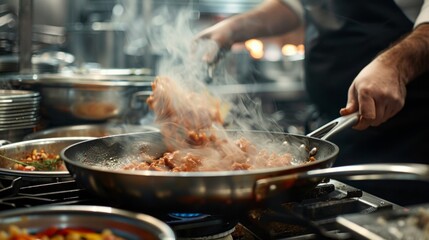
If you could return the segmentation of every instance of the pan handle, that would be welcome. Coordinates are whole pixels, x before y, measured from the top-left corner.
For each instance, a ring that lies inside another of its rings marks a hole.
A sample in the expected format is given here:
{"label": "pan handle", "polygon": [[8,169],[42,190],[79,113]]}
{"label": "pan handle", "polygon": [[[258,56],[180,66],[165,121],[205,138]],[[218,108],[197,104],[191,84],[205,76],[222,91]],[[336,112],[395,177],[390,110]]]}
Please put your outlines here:
{"label": "pan handle", "polygon": [[321,179],[326,178],[357,180],[400,180],[429,181],[429,165],[423,164],[418,164],[399,163],[395,164],[365,164],[345,166],[322,169],[312,170],[305,172],[290,174],[282,176],[260,179],[256,181],[254,191],[256,200],[259,201],[269,198],[293,187],[299,187],[300,184],[308,184],[310,180],[317,184]]}
{"label": "pan handle", "polygon": [[320,127],[308,134],[306,135],[309,137],[313,137],[325,140],[344,129],[350,127],[354,125],[358,122],[359,118],[359,116],[358,112],[353,113],[348,115],[342,116],[331,121]]}

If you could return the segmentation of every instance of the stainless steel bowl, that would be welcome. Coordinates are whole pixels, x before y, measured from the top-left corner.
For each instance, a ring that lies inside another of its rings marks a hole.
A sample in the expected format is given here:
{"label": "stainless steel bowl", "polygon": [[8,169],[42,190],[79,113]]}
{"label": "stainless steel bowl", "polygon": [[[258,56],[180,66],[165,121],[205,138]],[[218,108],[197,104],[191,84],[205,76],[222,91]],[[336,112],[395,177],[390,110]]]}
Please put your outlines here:
{"label": "stainless steel bowl", "polygon": [[173,240],[175,237],[173,230],[165,223],[151,216],[139,213],[139,214],[104,206],[88,206],[74,205],[72,206],[42,206],[29,208],[4,211],[0,213],[0,230],[7,231],[10,225],[14,225],[18,227],[27,229],[30,234],[37,233],[52,227],[63,228],[87,228],[99,232],[105,229],[109,229],[116,235],[128,240],[137,240],[141,239],[154,240]]}
{"label": "stainless steel bowl", "polygon": [[79,125],[60,127],[53,128],[35,132],[28,135],[24,137],[24,140],[39,139],[43,138],[62,137],[101,137],[119,134],[127,133],[138,132],[159,131],[159,129],[153,126],[130,125],[104,124],[88,124],[84,125]]}
{"label": "stainless steel bowl", "polygon": [[17,160],[22,158],[29,153],[34,149],[39,149],[43,148],[46,151],[52,153],[60,153],[62,149],[68,146],[81,141],[92,139],[91,137],[64,137],[60,138],[53,138],[39,139],[17,142],[9,144],[4,145],[0,147],[0,172],[3,176],[18,177],[22,177],[27,180],[33,181],[38,181],[45,178],[47,182],[48,181],[56,180],[59,178],[72,178],[68,171],[28,171],[12,170],[13,162],[7,159],[8,158],[16,159]]}
{"label": "stainless steel bowl", "polygon": [[18,83],[19,87],[31,89],[40,92],[41,100],[41,114],[55,125],[64,125],[92,123],[104,121],[111,119],[126,119],[137,114],[144,116],[145,106],[145,102],[139,105],[131,104],[134,94],[140,91],[147,91],[151,89],[151,83],[154,77],[146,76],[124,76],[93,74],[44,74],[34,76],[30,79],[20,79]]}

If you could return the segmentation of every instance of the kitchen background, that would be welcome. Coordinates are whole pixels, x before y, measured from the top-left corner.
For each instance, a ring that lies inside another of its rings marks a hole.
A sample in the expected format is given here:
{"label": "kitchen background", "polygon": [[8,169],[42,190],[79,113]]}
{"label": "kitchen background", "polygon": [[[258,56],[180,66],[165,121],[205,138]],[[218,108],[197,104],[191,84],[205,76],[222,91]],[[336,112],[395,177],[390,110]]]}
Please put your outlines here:
{"label": "kitchen background", "polygon": [[[150,93],[150,85],[155,76],[159,74],[159,64],[165,55],[146,34],[148,27],[161,27],[165,22],[161,13],[164,8],[177,9],[185,8],[191,10],[193,29],[202,29],[232,15],[251,9],[262,0],[126,0],[0,0],[0,146],[6,139],[18,145],[7,143],[2,150],[13,153],[35,148],[30,142],[37,145],[45,137],[62,137],[82,133],[96,137],[129,132],[154,131],[150,128],[151,116],[144,101]],[[218,212],[213,215],[189,213],[153,214],[170,226],[180,239],[256,240],[265,239],[335,239],[355,239],[350,232],[365,239],[374,239],[372,233],[390,234],[385,231],[393,229],[397,235],[396,215],[368,215],[374,212],[385,210],[406,210],[395,204],[338,181],[326,179],[297,202],[275,203],[267,209],[258,207],[233,218],[224,212]],[[245,94],[260,102],[263,111],[271,118],[276,119],[286,132],[303,134],[308,126],[307,116],[312,110],[303,87],[303,30],[299,29],[286,35],[260,39],[254,39],[235,45],[221,60],[214,71],[214,77],[222,77],[225,70],[234,81],[224,85],[217,85],[208,80],[208,86],[223,94]],[[54,206],[66,205],[69,212],[72,205],[90,205],[110,206],[127,209],[124,205],[117,205],[95,196],[68,176],[33,172],[12,172],[9,167],[0,166],[0,214],[12,209],[28,209],[33,214],[36,206],[47,206],[48,212],[52,211]],[[59,142],[44,142],[62,149],[70,142]],[[99,125],[95,129],[89,128],[92,123]],[[104,123],[111,124],[110,128],[104,128]],[[423,220],[427,220],[428,213],[424,213]],[[6,91],[11,89],[24,90],[20,91]],[[362,232],[371,234],[362,237]],[[105,219],[112,218],[111,212]],[[406,216],[404,211],[398,216]]]}
{"label": "kitchen background", "polygon": [[[165,56],[163,49],[155,49],[147,33],[148,26],[163,25],[163,20],[160,13],[165,6],[171,9],[189,9],[192,13],[191,25],[194,30],[202,29],[234,14],[246,11],[259,4],[261,0],[233,1],[195,0],[168,0],[162,1],[114,0],[3,0],[0,3],[0,71],[4,82],[18,79],[20,88],[26,86],[25,78],[33,79],[35,74],[59,81],[61,77],[51,77],[58,73],[91,74],[128,77],[137,75],[147,79],[158,74],[159,61]],[[223,58],[215,71],[225,71],[237,82],[226,86],[215,86],[217,91],[226,94],[247,94],[253,98],[260,99],[263,111],[269,116],[277,120],[286,132],[301,133],[305,131],[307,113],[312,109],[307,102],[302,81],[303,76],[302,63],[304,51],[302,28],[294,32],[286,35],[262,39],[253,39],[244,43],[234,45],[231,51]],[[107,121],[125,121],[133,123],[142,123],[146,121],[142,115],[135,116],[129,112],[120,116],[115,115],[100,119],[79,119],[71,121],[70,116],[58,117],[62,113],[54,110],[52,104],[58,104],[58,97],[50,99],[49,94],[42,92],[42,117],[47,121],[46,125],[54,126]],[[29,32],[32,37],[18,39],[20,35],[29,36]],[[127,100],[131,106],[133,100]],[[28,7],[20,9],[20,5]],[[29,88],[35,88],[33,83]]]}

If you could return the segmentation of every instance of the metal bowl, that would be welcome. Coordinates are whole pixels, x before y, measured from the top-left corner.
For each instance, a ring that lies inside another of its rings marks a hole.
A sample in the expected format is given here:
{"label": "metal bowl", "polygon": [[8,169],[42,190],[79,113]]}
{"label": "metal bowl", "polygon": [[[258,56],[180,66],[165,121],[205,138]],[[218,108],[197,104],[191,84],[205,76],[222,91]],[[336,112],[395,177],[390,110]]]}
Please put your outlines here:
{"label": "metal bowl", "polygon": [[87,124],[105,121],[111,119],[126,119],[129,115],[137,113],[144,114],[145,108],[145,104],[140,104],[139,108],[132,106],[133,96],[136,92],[150,90],[153,77],[147,76],[123,76],[92,74],[42,74],[34,76],[30,79],[20,79],[18,84],[21,88],[34,90],[39,92],[41,97],[41,104],[40,109],[42,115],[55,125]]}
{"label": "metal bowl", "polygon": [[0,172],[3,176],[16,177],[22,177],[28,180],[33,181],[37,181],[42,179],[51,180],[56,180],[59,178],[72,178],[68,171],[28,171],[12,170],[13,162],[4,157],[15,159],[17,160],[22,158],[29,153],[34,149],[39,149],[43,148],[47,152],[60,154],[61,150],[68,146],[81,141],[92,139],[91,137],[63,137],[61,138],[54,138],[38,139],[18,142],[5,145],[0,147]]}
{"label": "metal bowl", "polygon": [[130,240],[146,239],[151,240],[172,240],[176,238],[173,231],[167,224],[149,215],[134,213],[109,207],[97,206],[88,206],[74,205],[72,206],[42,206],[29,208],[4,211],[0,213],[0,230],[7,231],[10,225],[14,225],[18,227],[27,229],[30,234],[37,233],[52,227],[63,228],[88,228],[97,232],[107,229],[111,230],[114,234],[125,239]]}
{"label": "metal bowl", "polygon": [[45,138],[60,137],[102,137],[119,134],[127,133],[138,132],[159,131],[159,129],[153,126],[131,125],[102,124],[89,124],[85,125],[79,125],[60,127],[53,128],[35,132],[28,135],[24,137],[24,140],[28,140]]}

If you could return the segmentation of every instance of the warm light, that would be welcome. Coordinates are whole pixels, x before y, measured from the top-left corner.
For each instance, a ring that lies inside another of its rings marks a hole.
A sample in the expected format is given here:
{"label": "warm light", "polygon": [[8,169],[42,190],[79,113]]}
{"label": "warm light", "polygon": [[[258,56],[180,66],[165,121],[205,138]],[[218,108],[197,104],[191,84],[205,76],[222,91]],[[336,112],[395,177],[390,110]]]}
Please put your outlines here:
{"label": "warm light", "polygon": [[302,44],[301,44],[297,46],[297,49],[298,53],[303,55],[305,51],[304,45]]}
{"label": "warm light", "polygon": [[264,53],[264,46],[262,42],[262,41],[255,39],[250,39],[245,42],[245,46],[246,48],[249,52],[252,57],[256,59],[260,59],[263,57]]}
{"label": "warm light", "polygon": [[282,54],[286,56],[292,56],[297,54],[298,52],[298,47],[292,44],[287,44],[282,47]]}

